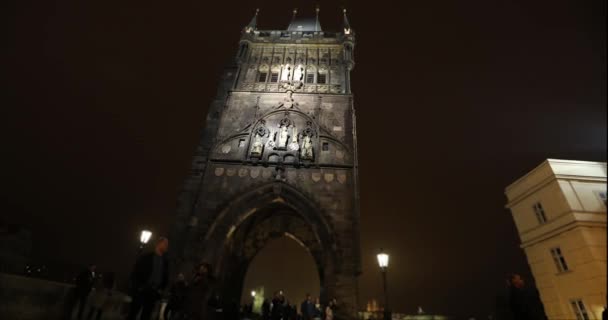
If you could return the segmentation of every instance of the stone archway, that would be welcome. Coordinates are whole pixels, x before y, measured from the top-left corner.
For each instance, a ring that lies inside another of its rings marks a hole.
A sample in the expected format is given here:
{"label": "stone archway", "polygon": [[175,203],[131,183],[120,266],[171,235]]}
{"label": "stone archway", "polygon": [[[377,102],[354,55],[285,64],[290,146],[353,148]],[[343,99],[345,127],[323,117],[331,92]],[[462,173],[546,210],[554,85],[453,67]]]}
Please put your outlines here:
{"label": "stone archway", "polygon": [[292,186],[282,182],[273,182],[255,188],[231,199],[217,214],[209,226],[200,247],[200,261],[210,262],[214,267],[222,294],[229,299],[240,299],[243,283],[249,264],[255,256],[270,240],[287,235],[297,241],[309,251],[316,264],[321,284],[321,299],[325,300],[335,294],[332,289],[333,276],[338,265],[334,233],[328,220],[314,203]]}

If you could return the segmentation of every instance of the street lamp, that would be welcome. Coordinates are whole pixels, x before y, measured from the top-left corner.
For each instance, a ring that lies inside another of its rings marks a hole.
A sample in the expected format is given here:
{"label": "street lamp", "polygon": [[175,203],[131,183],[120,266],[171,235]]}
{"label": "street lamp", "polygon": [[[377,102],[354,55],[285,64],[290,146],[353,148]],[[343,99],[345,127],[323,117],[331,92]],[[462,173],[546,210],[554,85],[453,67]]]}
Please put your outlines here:
{"label": "street lamp", "polygon": [[254,298],[256,297],[256,291],[251,291],[251,295],[253,299]]}
{"label": "street lamp", "polygon": [[379,266],[381,269],[383,280],[383,285],[385,301],[384,314],[384,320],[391,320],[392,316],[389,306],[389,302],[387,288],[387,279],[386,275],[389,262],[389,255],[380,248],[380,253],[377,254],[377,258]]}
{"label": "street lamp", "polygon": [[148,243],[152,235],[152,232],[148,230],[145,229],[141,231],[140,236],[140,245],[138,249],[138,253],[142,253],[141,252],[146,244]]}

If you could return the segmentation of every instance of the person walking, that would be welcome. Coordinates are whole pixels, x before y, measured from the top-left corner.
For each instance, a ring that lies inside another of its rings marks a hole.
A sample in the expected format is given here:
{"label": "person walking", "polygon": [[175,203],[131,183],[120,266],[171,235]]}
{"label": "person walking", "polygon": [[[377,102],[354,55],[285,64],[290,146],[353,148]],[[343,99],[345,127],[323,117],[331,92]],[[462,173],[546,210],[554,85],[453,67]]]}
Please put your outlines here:
{"label": "person walking", "polygon": [[156,242],[154,251],[141,256],[137,261],[131,276],[131,296],[132,300],[127,320],[135,320],[138,314],[141,312],[140,320],[150,320],[150,318],[156,303],[160,297],[168,282],[169,266],[169,262],[165,255],[168,250],[169,243],[167,238],[161,237]]}
{"label": "person walking", "polygon": [[278,292],[276,292],[272,300],[271,315],[271,320],[281,320],[283,313],[283,309],[284,297]]}
{"label": "person walking", "polygon": [[82,319],[85,306],[87,303],[89,295],[94,285],[95,280],[96,276],[96,265],[90,264],[87,268],[80,273],[76,278],[75,285],[74,294],[72,302],[72,306],[69,308],[68,319],[71,319],[74,308],[78,305],[77,319]]}
{"label": "person walking", "polygon": [[262,320],[270,320],[271,306],[271,304],[269,300],[267,299],[265,299],[262,304],[261,311],[262,309]]}
{"label": "person walking", "polygon": [[306,298],[301,304],[300,309],[302,317],[303,320],[312,320],[314,313],[314,302],[313,304],[312,298],[310,294],[306,294]]}
{"label": "person walking", "polygon": [[325,310],[325,320],[333,320],[334,318],[334,314],[336,307],[336,299],[332,299],[329,303]]}
{"label": "person walking", "polygon": [[96,288],[91,300],[91,307],[87,319],[91,320],[95,314],[95,320],[100,320],[104,310],[106,308],[113,293],[115,284],[115,274],[110,272],[106,273],[98,279]]}
{"label": "person walking", "polygon": [[163,314],[165,320],[174,319],[179,319],[180,315],[183,311],[184,302],[186,295],[187,285],[185,279],[185,277],[182,273],[178,273],[176,281],[171,287],[168,301]]}
{"label": "person walking", "polygon": [[313,320],[321,320],[322,318],[322,307],[320,301],[321,300],[317,297],[315,300],[314,309],[312,317]]}
{"label": "person walking", "polygon": [[209,308],[214,303],[211,303],[210,298],[213,292],[213,278],[211,265],[207,263],[203,263],[196,266],[193,278],[187,290],[184,300],[183,312],[187,320],[195,320],[210,319],[215,311],[215,308]]}

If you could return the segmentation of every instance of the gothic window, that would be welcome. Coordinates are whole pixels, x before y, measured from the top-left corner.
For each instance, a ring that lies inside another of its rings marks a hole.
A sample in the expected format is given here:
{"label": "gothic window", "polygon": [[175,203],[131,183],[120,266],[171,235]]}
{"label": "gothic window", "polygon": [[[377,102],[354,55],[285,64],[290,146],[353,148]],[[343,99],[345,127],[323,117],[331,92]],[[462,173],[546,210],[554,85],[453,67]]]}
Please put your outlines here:
{"label": "gothic window", "polygon": [[245,139],[239,139],[239,144],[237,145],[241,148],[245,147]]}
{"label": "gothic window", "polygon": [[323,142],[322,145],[322,151],[329,151],[329,143],[327,142]]}
{"label": "gothic window", "polygon": [[327,78],[326,74],[322,73],[319,73],[317,76],[317,83],[320,84],[325,84],[327,80]]}
{"label": "gothic window", "polygon": [[271,83],[275,83],[278,82],[279,77],[279,73],[277,72],[272,72],[270,77],[270,81]]}
{"label": "gothic window", "polygon": [[308,73],[306,79],[306,83],[311,84],[315,82],[315,74],[313,73]]}
{"label": "gothic window", "polygon": [[265,72],[260,72],[258,76],[258,82],[266,82],[267,77],[267,73]]}

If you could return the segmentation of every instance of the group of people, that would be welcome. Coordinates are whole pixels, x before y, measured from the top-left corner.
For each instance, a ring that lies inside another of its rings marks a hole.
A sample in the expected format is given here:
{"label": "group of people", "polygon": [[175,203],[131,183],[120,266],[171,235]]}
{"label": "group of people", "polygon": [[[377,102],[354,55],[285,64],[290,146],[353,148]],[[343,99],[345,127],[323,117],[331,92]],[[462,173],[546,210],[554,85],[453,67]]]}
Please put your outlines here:
{"label": "group of people", "polygon": [[313,301],[311,294],[306,294],[306,299],[301,303],[299,313],[297,305],[289,303],[282,291],[279,291],[274,294],[273,300],[265,299],[262,305],[262,320],[333,320],[335,311],[337,306],[336,299],[332,299],[325,308],[321,304],[319,298],[317,298]]}
{"label": "group of people", "polygon": [[[178,274],[174,283],[169,288],[169,262],[166,256],[169,246],[168,238],[161,237],[156,242],[153,251],[139,256],[131,274],[129,285],[129,295],[132,300],[125,320],[150,320],[155,307],[165,292],[168,292],[167,303],[162,317],[167,320],[191,320],[214,319],[234,320],[239,319],[239,308],[237,302],[227,303],[217,294],[211,264],[202,263],[195,267],[189,280],[184,274]],[[85,305],[89,302],[90,308],[87,319],[100,319],[107,304],[115,289],[115,277],[113,273],[108,273],[101,276],[97,274],[95,265],[91,265],[76,278],[76,285],[66,318],[71,320],[73,311],[78,306],[77,319],[83,319]],[[335,299],[331,300],[327,306],[322,307],[318,298],[313,300],[309,293],[301,304],[299,314],[297,305],[289,303],[281,290],[274,295],[271,301],[267,299],[262,304],[262,320],[333,320],[337,304]],[[252,316],[253,308],[249,306],[241,311],[245,316]]]}
{"label": "group of people", "polygon": [[111,272],[101,274],[97,274],[96,269],[96,265],[92,264],[76,276],[76,286],[72,298],[69,302],[69,312],[65,318],[71,318],[73,310],[77,308],[77,319],[83,319],[85,311],[85,307],[90,298],[90,305],[88,314],[86,319],[93,319],[100,320],[104,310],[113,294],[115,287],[115,274]]}

